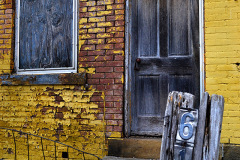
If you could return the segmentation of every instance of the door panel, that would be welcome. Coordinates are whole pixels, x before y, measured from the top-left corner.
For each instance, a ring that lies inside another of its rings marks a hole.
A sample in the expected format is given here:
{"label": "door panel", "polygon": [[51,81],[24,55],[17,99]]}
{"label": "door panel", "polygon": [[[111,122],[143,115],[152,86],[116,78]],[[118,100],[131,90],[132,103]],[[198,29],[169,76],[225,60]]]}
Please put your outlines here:
{"label": "door panel", "polygon": [[130,61],[131,75],[131,135],[139,135],[158,136],[162,134],[162,130],[163,120],[168,93],[170,91],[179,91],[188,92],[196,95],[196,105],[199,101],[199,61],[198,57],[199,53],[198,48],[199,44],[198,39],[198,0],[131,0],[131,26],[130,30],[131,32],[130,51],[131,57]]}
{"label": "door panel", "polygon": [[189,0],[169,0],[169,4],[170,3],[168,6],[169,10],[169,22],[170,20],[169,27],[169,55],[173,56],[174,55],[189,55],[189,51],[188,47],[189,47],[188,43],[189,35],[189,26],[190,28],[189,19]]}
{"label": "door panel", "polygon": [[138,32],[138,47],[139,55],[142,57],[157,56],[158,52],[157,53],[158,44],[157,46],[158,41],[158,37],[156,33],[158,33],[158,10],[157,5],[158,7],[158,1],[154,0],[138,0],[138,7],[137,11],[138,17],[138,26],[140,26]]}
{"label": "door panel", "polygon": [[[160,101],[160,94],[159,85],[160,79],[159,75],[157,76],[140,76],[138,77],[137,88],[137,92],[138,92],[137,96],[138,114],[139,116],[156,115],[160,114],[160,111],[158,105]],[[145,106],[149,106],[150,107],[145,107]]]}

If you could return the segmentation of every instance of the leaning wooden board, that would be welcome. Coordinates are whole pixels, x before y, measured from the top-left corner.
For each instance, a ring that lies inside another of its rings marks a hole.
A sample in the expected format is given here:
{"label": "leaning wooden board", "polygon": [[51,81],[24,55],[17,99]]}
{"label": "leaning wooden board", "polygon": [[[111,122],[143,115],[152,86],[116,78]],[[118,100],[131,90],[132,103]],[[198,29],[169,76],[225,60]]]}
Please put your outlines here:
{"label": "leaning wooden board", "polygon": [[223,115],[224,101],[223,96],[213,95],[210,104],[208,93],[204,93],[201,102],[199,109],[194,104],[194,97],[192,94],[179,92],[174,91],[174,92],[169,93],[165,114],[163,132],[163,136],[161,149],[160,160],[203,160],[201,159],[218,160],[218,150],[220,138],[222,119]]}

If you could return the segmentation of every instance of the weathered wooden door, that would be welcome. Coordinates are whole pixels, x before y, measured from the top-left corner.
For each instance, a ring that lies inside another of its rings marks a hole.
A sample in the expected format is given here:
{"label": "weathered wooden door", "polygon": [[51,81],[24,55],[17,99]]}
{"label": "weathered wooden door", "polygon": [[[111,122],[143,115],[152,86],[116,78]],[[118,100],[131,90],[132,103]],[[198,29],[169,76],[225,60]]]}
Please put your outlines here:
{"label": "weathered wooden door", "polygon": [[192,93],[197,97],[197,104],[199,97],[199,35],[198,0],[131,0],[130,11],[130,56],[130,75],[131,79],[130,83],[131,89],[131,126],[130,135],[139,135],[158,136],[162,134],[162,127],[168,92],[175,90]]}

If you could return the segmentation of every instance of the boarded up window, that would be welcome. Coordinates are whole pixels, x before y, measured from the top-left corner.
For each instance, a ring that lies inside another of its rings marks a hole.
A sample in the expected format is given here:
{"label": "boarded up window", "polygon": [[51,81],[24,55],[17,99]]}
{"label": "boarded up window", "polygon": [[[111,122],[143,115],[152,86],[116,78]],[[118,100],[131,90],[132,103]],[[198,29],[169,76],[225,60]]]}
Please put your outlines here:
{"label": "boarded up window", "polygon": [[46,71],[57,72],[76,72],[76,52],[77,32],[76,28],[77,20],[76,8],[77,0],[17,0],[17,16],[16,23],[17,21],[16,46],[16,59],[17,63],[16,68],[18,73],[30,72],[32,73],[38,71],[42,72]]}

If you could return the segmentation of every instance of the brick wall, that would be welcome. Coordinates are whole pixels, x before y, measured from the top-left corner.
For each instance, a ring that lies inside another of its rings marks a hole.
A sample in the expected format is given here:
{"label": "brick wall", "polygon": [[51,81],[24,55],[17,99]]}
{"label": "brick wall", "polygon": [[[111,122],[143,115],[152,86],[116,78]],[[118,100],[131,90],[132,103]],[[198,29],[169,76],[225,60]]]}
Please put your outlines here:
{"label": "brick wall", "polygon": [[206,90],[211,94],[216,94],[223,95],[225,99],[225,105],[223,123],[222,127],[221,142],[223,143],[240,144],[240,65],[239,67],[240,59],[240,2],[236,0],[230,0],[226,1],[220,0],[205,0],[205,46],[206,52],[205,56],[206,60]]}
{"label": "brick wall", "polygon": [[[125,8],[124,0],[104,0],[94,1],[80,0],[80,42],[81,46],[80,49],[79,64],[82,68],[89,69],[93,69],[94,73],[88,75],[88,83],[91,87],[92,90],[103,91],[106,97],[105,114],[107,137],[121,137],[123,129],[123,103],[124,61],[124,6]],[[91,101],[98,103],[101,108],[101,116],[103,116],[104,105],[102,101],[100,101],[100,95],[94,94]]]}
{"label": "brick wall", "polygon": [[13,37],[13,29],[14,23],[13,19],[14,17],[12,13],[13,13],[13,7],[12,0],[0,0],[0,65],[1,67],[0,74],[6,73],[10,73],[13,66],[11,62],[12,62],[13,55],[12,53],[13,47],[12,49]]}

